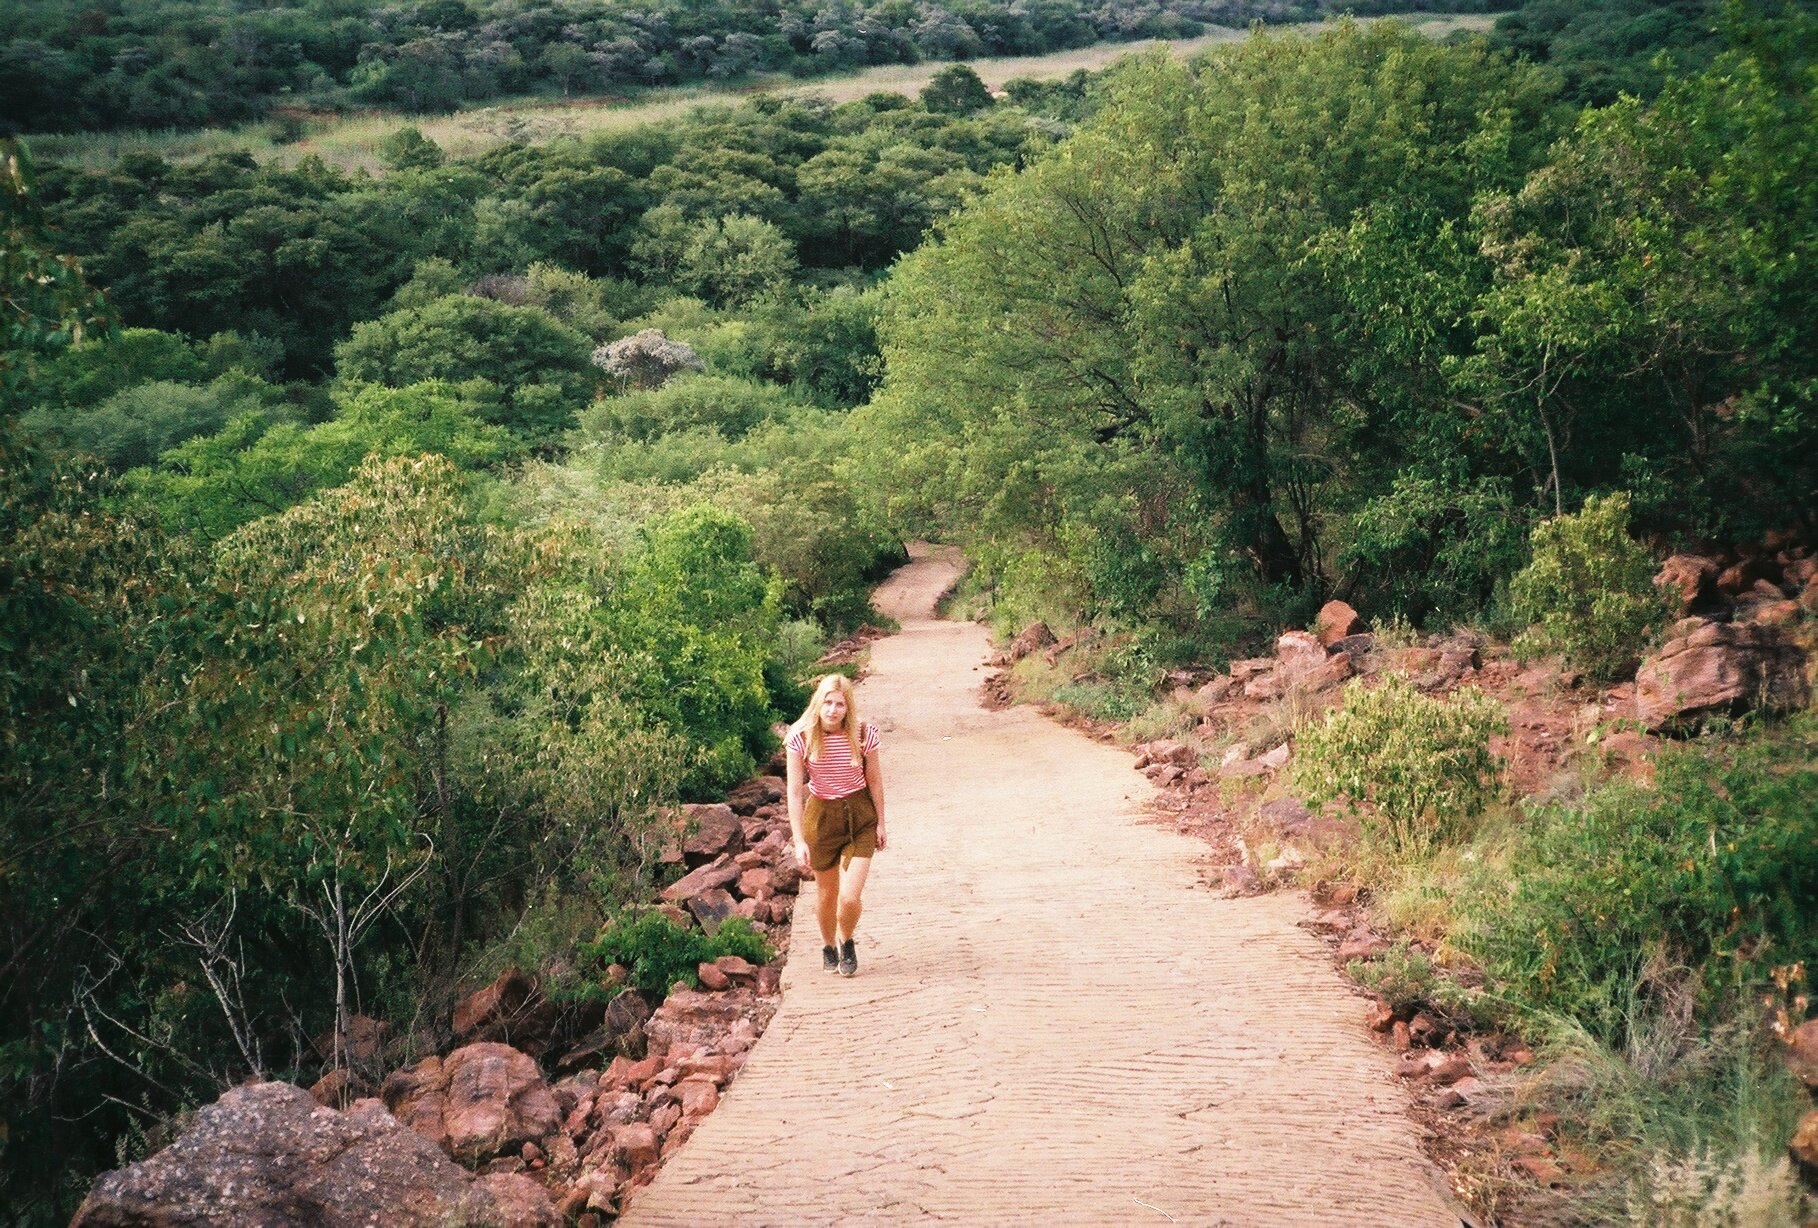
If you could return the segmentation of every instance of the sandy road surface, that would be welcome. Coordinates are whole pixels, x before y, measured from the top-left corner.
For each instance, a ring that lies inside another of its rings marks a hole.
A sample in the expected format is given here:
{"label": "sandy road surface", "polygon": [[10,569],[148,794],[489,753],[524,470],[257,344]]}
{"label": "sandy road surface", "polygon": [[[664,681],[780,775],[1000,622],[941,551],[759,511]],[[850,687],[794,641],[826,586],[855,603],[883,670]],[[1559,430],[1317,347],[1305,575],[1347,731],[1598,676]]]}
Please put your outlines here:
{"label": "sandy road surface", "polygon": [[1321,944],[1294,926],[1303,906],[1295,895],[1219,901],[1196,883],[1194,841],[1137,820],[1148,787],[1125,755],[1021,709],[987,713],[976,698],[988,640],[977,626],[932,620],[932,604],[957,567],[939,554],[903,568],[880,592],[878,605],[901,620],[903,633],[875,645],[858,707],[883,730],[891,847],[877,857],[858,936],[860,975],[848,980],[822,972],[811,888],[800,897],[781,1009],[723,1102],[628,1209],[624,1225],[793,1225],[917,1222],[967,1224],[1458,1225],[1418,1144],[1384,1056],[1363,1034],[1359,1000],[1346,990]]}

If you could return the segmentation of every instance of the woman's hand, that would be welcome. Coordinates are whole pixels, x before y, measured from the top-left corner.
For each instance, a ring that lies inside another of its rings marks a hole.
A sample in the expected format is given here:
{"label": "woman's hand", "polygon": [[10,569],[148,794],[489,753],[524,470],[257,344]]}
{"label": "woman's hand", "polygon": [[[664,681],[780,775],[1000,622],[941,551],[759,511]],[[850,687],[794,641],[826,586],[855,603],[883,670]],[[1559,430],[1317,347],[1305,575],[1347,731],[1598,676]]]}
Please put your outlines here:
{"label": "woman's hand", "polygon": [[812,874],[811,853],[809,846],[805,839],[798,838],[794,842],[794,855],[804,873]]}
{"label": "woman's hand", "polygon": [[880,821],[876,830],[876,834],[875,845],[877,850],[882,851],[886,849],[887,845],[886,830],[884,824]]}

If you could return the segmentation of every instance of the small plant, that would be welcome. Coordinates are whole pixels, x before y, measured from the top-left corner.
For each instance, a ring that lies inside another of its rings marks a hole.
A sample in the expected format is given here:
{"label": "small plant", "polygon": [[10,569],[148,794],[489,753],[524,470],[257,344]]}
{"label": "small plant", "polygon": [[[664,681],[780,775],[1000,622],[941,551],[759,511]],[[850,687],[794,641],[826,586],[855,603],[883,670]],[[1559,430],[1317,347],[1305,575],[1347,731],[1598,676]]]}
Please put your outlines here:
{"label": "small plant", "polygon": [[698,986],[697,966],[730,954],[757,964],[769,962],[775,952],[745,917],[730,917],[710,936],[698,930],[684,928],[657,910],[621,914],[592,942],[582,947],[583,956],[604,965],[617,963],[629,971],[631,984],[647,995],[660,998],[676,981]]}
{"label": "small plant", "polygon": [[1580,512],[1543,522],[1531,534],[1532,560],[1510,583],[1510,600],[1517,615],[1532,624],[1515,642],[1521,652],[1559,652],[1568,664],[1597,680],[1613,680],[1633,671],[1643,644],[1665,621],[1668,609],[1652,582],[1654,565],[1647,551],[1628,536],[1629,499],[1625,492],[1588,499]]}
{"label": "small plant", "polygon": [[1311,806],[1346,800],[1357,812],[1366,837],[1386,843],[1394,853],[1423,852],[1457,837],[1498,794],[1502,761],[1489,748],[1492,735],[1506,731],[1506,719],[1497,703],[1474,688],[1463,689],[1450,699],[1426,697],[1403,679],[1393,677],[1372,690],[1356,680],[1347,686],[1341,706],[1302,732],[1293,768],[1293,780]]}

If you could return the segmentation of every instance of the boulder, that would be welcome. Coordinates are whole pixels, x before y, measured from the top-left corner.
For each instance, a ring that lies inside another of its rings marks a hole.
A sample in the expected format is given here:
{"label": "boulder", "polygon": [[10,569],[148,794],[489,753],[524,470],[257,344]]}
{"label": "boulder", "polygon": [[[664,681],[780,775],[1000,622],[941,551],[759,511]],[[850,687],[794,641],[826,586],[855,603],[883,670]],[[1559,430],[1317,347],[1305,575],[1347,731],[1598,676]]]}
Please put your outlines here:
{"label": "boulder", "polygon": [[725,920],[736,913],[749,916],[754,914],[740,909],[739,902],[724,888],[716,887],[695,894],[686,901],[686,906],[708,936],[714,935]]}
{"label": "boulder", "polygon": [[1285,836],[1296,836],[1308,830],[1314,825],[1314,815],[1304,804],[1294,798],[1280,798],[1265,803],[1257,809],[1256,818],[1275,832]]}
{"label": "boulder", "polygon": [[1020,661],[1035,651],[1055,645],[1058,642],[1045,622],[1038,621],[1028,625],[1016,636],[1006,653],[1007,661],[1013,663]]}
{"label": "boulder", "polygon": [[691,871],[678,881],[663,889],[660,895],[663,900],[673,902],[687,901],[709,890],[726,887],[737,880],[742,872],[732,856],[723,856]]}
{"label": "boulder", "polygon": [[1715,581],[1721,568],[1715,560],[1695,555],[1676,554],[1665,560],[1660,571],[1653,577],[1653,585],[1672,601],[1679,613],[1684,614],[1709,602],[1715,593]]}
{"label": "boulder", "polygon": [[755,814],[761,808],[772,805],[783,800],[785,796],[786,782],[783,778],[775,776],[759,776],[743,782],[727,795],[726,804],[738,814],[748,816]]}
{"label": "boulder", "polygon": [[1326,603],[1321,609],[1315,619],[1313,630],[1322,645],[1329,649],[1345,638],[1360,634],[1365,631],[1365,624],[1356,610],[1345,602],[1334,600]]}
{"label": "boulder", "polygon": [[443,1072],[447,1079],[444,1117],[451,1153],[458,1159],[471,1164],[521,1147],[523,1143],[544,1138],[560,1129],[563,1114],[536,1061],[509,1046],[495,1043],[481,1043],[460,1048],[443,1059]]}
{"label": "boulder", "polygon": [[739,817],[728,804],[686,804],[682,807],[688,832],[680,842],[684,860],[691,868],[713,862],[725,855],[736,855],[745,851],[746,841]]}
{"label": "boulder", "polygon": [[702,993],[684,989],[673,991],[646,1023],[645,1030],[653,1051],[665,1051],[682,1046],[697,1048],[708,1047],[733,1030],[737,1022],[747,1014],[759,1015],[766,1022],[775,1009],[772,1003],[759,1000],[750,989],[736,989],[723,993]]}
{"label": "boulder", "polygon": [[1789,1144],[1789,1152],[1796,1161],[1814,1175],[1818,1175],[1818,1109],[1806,1114],[1797,1127]]}
{"label": "boulder", "polygon": [[1778,568],[1763,559],[1750,558],[1742,560],[1722,570],[1716,578],[1715,585],[1719,591],[1730,597],[1740,596],[1753,590],[1758,581],[1771,578]]}
{"label": "boulder", "polygon": [[1133,748],[1137,755],[1135,766],[1140,770],[1156,764],[1172,764],[1186,769],[1198,765],[1198,753],[1192,747],[1173,740],[1161,740],[1138,745]]}
{"label": "boulder", "polygon": [[460,1000],[452,1011],[451,1026],[455,1039],[472,1039],[483,1033],[497,1032],[523,1007],[533,989],[532,980],[514,967],[502,973],[490,985]]}
{"label": "boulder", "polygon": [[411,1066],[393,1072],[385,1078],[380,1089],[380,1097],[395,1118],[441,1150],[449,1148],[445,1120],[447,1082],[441,1057],[430,1056]]}
{"label": "boulder", "polygon": [[141,1163],[103,1175],[71,1222],[73,1228],[188,1228],[213,1224],[350,1226],[379,1224],[431,1228],[451,1223],[502,1228],[535,1228],[560,1222],[543,1191],[527,1177],[504,1175],[476,1179],[372,1100],[343,1113],[319,1106],[306,1090],[284,1083],[260,1083],[237,1087],[200,1112],[179,1140]]}
{"label": "boulder", "polygon": [[1636,709],[1639,720],[1650,732],[1687,730],[1713,715],[1736,714],[1755,708],[1781,712],[1804,707],[1811,699],[1803,652],[1769,625],[1705,623],[1691,634],[1669,641],[1658,654],[1643,661],[1636,675]]}
{"label": "boulder", "polygon": [[1283,667],[1292,676],[1298,677],[1311,673],[1325,664],[1327,657],[1326,646],[1314,635],[1305,631],[1288,631],[1279,637],[1276,644],[1276,654]]}

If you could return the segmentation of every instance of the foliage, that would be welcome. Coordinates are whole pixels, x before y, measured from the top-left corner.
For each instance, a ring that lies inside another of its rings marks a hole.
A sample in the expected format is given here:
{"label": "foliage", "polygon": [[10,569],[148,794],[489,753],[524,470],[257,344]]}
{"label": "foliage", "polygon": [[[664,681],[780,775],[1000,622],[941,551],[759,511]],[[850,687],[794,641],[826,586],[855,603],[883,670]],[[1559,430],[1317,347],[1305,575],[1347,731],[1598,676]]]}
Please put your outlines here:
{"label": "foliage", "polygon": [[659,329],[642,329],[633,335],[599,347],[591,352],[590,361],[621,384],[635,391],[646,391],[660,387],[673,376],[683,371],[705,371],[705,365],[692,348],[683,342],[669,340]]}
{"label": "foliage", "polygon": [[1052,0],[1032,7],[999,0],[936,0],[920,4],[862,3],[831,7],[797,0],[758,10],[728,1],[639,0],[629,5],[583,0],[554,11],[530,10],[498,0],[464,0],[391,11],[310,2],[281,9],[245,9],[217,0],[158,0],[95,19],[77,0],[42,0],[9,7],[0,59],[0,133],[126,127],[163,128],[239,123],[297,103],[329,109],[376,105],[410,113],[441,112],[515,93],[568,96],[779,73],[808,77],[872,65],[979,56],[1023,56],[1110,40],[1193,37],[1205,20],[1240,28],[1254,21],[1309,20],[1349,9],[1323,0],[1166,0],[1135,10],[1083,0]]}
{"label": "foliage", "polygon": [[1629,501],[1625,493],[1590,497],[1579,512],[1543,522],[1532,532],[1532,561],[1511,581],[1510,594],[1516,612],[1536,624],[1519,641],[1532,650],[1560,652],[1569,664],[1600,680],[1614,679],[1633,669],[1648,635],[1662,627],[1669,611],[1652,582],[1655,567],[1647,551],[1627,535]]}
{"label": "foliage", "polygon": [[[1422,433],[1449,420],[1440,359],[1469,336],[1456,327],[1486,270],[1457,244],[1476,192],[1517,179],[1542,148],[1548,130],[1539,82],[1471,47],[1442,47],[1389,23],[1309,36],[1256,37],[1193,68],[1148,56],[1111,76],[1101,108],[1056,152],[990,190],[898,268],[882,329],[889,376],[869,411],[878,454],[914,477],[894,484],[951,533],[1034,536],[1079,558],[1094,602],[1132,615],[1167,595],[1181,625],[1234,608],[1294,618],[1334,584],[1332,533],[1389,475],[1460,454],[1455,439],[1431,443]],[[1410,261],[1422,268],[1416,285],[1405,284]]]}
{"label": "foliage", "polygon": [[16,413],[13,400],[19,375],[17,364],[20,355],[54,352],[81,342],[86,335],[105,335],[115,327],[115,319],[104,296],[87,281],[77,260],[59,251],[59,243],[35,197],[35,172],[27,146],[9,137],[0,141],[0,294],[4,302],[5,343],[0,352],[0,413]]}
{"label": "foliage", "polygon": [[1682,71],[1704,67],[1720,48],[1714,32],[1721,6],[1711,0],[1528,0],[1498,19],[1492,35],[1492,44],[1543,64],[1562,78],[1562,96],[1576,102],[1607,106],[1624,93],[1648,99],[1660,92],[1666,75],[1662,61]]}
{"label": "foliage", "polygon": [[335,418],[310,427],[283,413],[255,409],[235,417],[219,432],[194,438],[162,453],[156,465],[127,473],[124,485],[153,504],[170,526],[213,540],[258,517],[283,512],[320,489],[341,484],[364,458],[438,453],[469,469],[487,466],[515,452],[516,445],[503,429],[483,421],[496,402],[489,385],[458,387],[427,382],[403,389],[349,385],[334,396]]}
{"label": "foliage", "polygon": [[744,917],[727,918],[712,935],[678,925],[663,913],[653,909],[624,913],[614,919],[595,939],[581,948],[582,957],[603,965],[617,964],[628,969],[631,984],[652,999],[661,999],[677,981],[698,988],[697,966],[731,954],[754,964],[766,964],[775,952]]}
{"label": "foliage", "polygon": [[590,397],[595,385],[588,364],[589,340],[539,308],[514,306],[468,295],[450,295],[418,308],[404,308],[354,327],[351,337],[335,349],[339,374],[344,381],[376,383],[399,388],[426,381],[488,380],[500,389],[499,402],[486,417],[530,445],[545,444],[572,425],[574,411]]}
{"label": "foliage", "polygon": [[1818,783],[1810,728],[1802,724],[1774,745],[1746,744],[1680,747],[1661,754],[1652,786],[1620,781],[1605,785],[1578,806],[1537,806],[1519,856],[1521,876],[1474,901],[1466,944],[1505,993],[1523,1005],[1578,1019],[1593,1036],[1619,1044],[1631,1026],[1627,1009],[1632,993],[1645,990],[1659,966],[1693,969],[1700,1009],[1708,1010],[1766,981],[1767,966],[1817,958],[1809,907],[1818,887]]}
{"label": "foliage", "polygon": [[954,64],[937,72],[920,94],[920,101],[930,111],[955,114],[968,114],[991,105],[993,101],[990,91],[974,70],[963,64]]}
{"label": "foliage", "polygon": [[1506,731],[1507,723],[1497,702],[1469,687],[1448,698],[1426,697],[1400,676],[1392,676],[1373,688],[1356,681],[1346,685],[1342,705],[1300,734],[1293,763],[1293,780],[1311,806],[1345,800],[1357,814],[1366,836],[1399,853],[1420,853],[1457,838],[1499,793],[1501,763],[1489,746],[1492,735]]}

